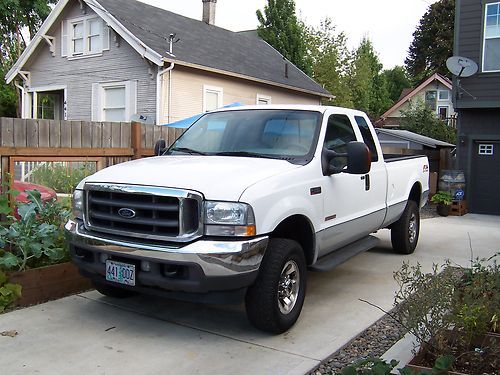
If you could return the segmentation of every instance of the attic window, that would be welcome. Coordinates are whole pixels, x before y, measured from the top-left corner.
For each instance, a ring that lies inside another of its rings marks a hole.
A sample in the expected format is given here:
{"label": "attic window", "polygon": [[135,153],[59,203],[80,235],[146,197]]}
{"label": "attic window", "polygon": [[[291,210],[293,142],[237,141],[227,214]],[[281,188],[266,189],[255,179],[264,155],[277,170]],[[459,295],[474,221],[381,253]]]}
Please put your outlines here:
{"label": "attic window", "polygon": [[61,55],[71,57],[93,56],[101,54],[103,50],[109,50],[109,30],[107,25],[99,17],[93,16],[80,17],[62,22],[62,43]]}

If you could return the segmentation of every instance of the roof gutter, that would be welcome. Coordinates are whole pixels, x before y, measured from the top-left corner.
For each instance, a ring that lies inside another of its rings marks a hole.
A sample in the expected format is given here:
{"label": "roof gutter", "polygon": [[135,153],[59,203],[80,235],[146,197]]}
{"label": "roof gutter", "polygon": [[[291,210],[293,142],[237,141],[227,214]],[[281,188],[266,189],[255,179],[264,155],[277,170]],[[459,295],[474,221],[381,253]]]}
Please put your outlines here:
{"label": "roof gutter", "polygon": [[170,122],[171,112],[172,91],[171,89],[172,75],[172,71],[175,65],[174,61],[169,63],[171,64],[167,68],[158,71],[156,81],[157,91],[156,96],[157,94],[156,107],[157,105],[156,116],[156,124],[159,125],[161,120],[161,115],[163,102],[162,97],[162,89],[163,75],[168,72],[169,73],[168,90],[168,108],[167,121]]}

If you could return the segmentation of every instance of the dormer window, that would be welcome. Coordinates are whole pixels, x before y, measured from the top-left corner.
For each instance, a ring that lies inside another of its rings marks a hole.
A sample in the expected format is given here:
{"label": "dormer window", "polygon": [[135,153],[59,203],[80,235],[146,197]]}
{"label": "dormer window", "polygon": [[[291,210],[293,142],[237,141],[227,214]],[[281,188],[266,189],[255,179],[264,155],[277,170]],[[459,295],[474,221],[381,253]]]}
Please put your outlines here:
{"label": "dormer window", "polygon": [[101,54],[103,50],[109,49],[109,31],[108,26],[104,23],[102,19],[94,15],[92,16],[81,17],[63,21],[62,56],[75,57],[89,57]]}
{"label": "dormer window", "polygon": [[483,72],[496,72],[500,71],[500,2],[496,3],[486,4],[485,9],[485,24],[484,33],[483,56]]}

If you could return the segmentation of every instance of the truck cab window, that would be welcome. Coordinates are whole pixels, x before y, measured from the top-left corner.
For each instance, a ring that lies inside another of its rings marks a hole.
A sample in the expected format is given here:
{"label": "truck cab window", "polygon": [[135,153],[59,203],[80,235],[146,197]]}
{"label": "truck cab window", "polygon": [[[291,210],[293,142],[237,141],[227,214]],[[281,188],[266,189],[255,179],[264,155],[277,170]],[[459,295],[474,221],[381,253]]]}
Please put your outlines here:
{"label": "truck cab window", "polygon": [[377,151],[373,137],[367,122],[364,117],[359,116],[355,116],[355,119],[363,138],[364,142],[368,147],[371,153],[371,158],[372,162],[374,162],[378,161],[378,156]]}
{"label": "truck cab window", "polygon": [[[338,153],[347,153],[347,145],[349,142],[357,140],[350,119],[345,115],[334,114],[330,116],[328,120],[327,128],[324,143],[324,147]],[[332,163],[337,167],[342,168],[347,165],[347,158],[338,158],[332,159]]]}

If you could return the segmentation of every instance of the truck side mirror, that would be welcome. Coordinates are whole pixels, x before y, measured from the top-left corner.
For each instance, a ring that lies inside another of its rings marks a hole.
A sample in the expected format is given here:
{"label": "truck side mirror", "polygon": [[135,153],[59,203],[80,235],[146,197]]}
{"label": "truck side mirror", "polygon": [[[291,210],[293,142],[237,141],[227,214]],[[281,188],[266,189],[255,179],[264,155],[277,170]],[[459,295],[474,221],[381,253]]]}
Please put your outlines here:
{"label": "truck side mirror", "polygon": [[161,156],[166,150],[167,149],[165,140],[161,139],[155,143],[154,152],[154,154],[157,156]]}
{"label": "truck side mirror", "polygon": [[[365,143],[361,142],[349,142],[347,145],[347,153],[340,153],[324,148],[322,154],[322,164],[323,174],[325,176],[339,173],[358,174],[365,174],[369,172],[371,167],[371,153]],[[347,158],[347,168],[341,168],[331,165],[331,161],[335,158],[339,158],[340,157]]]}

